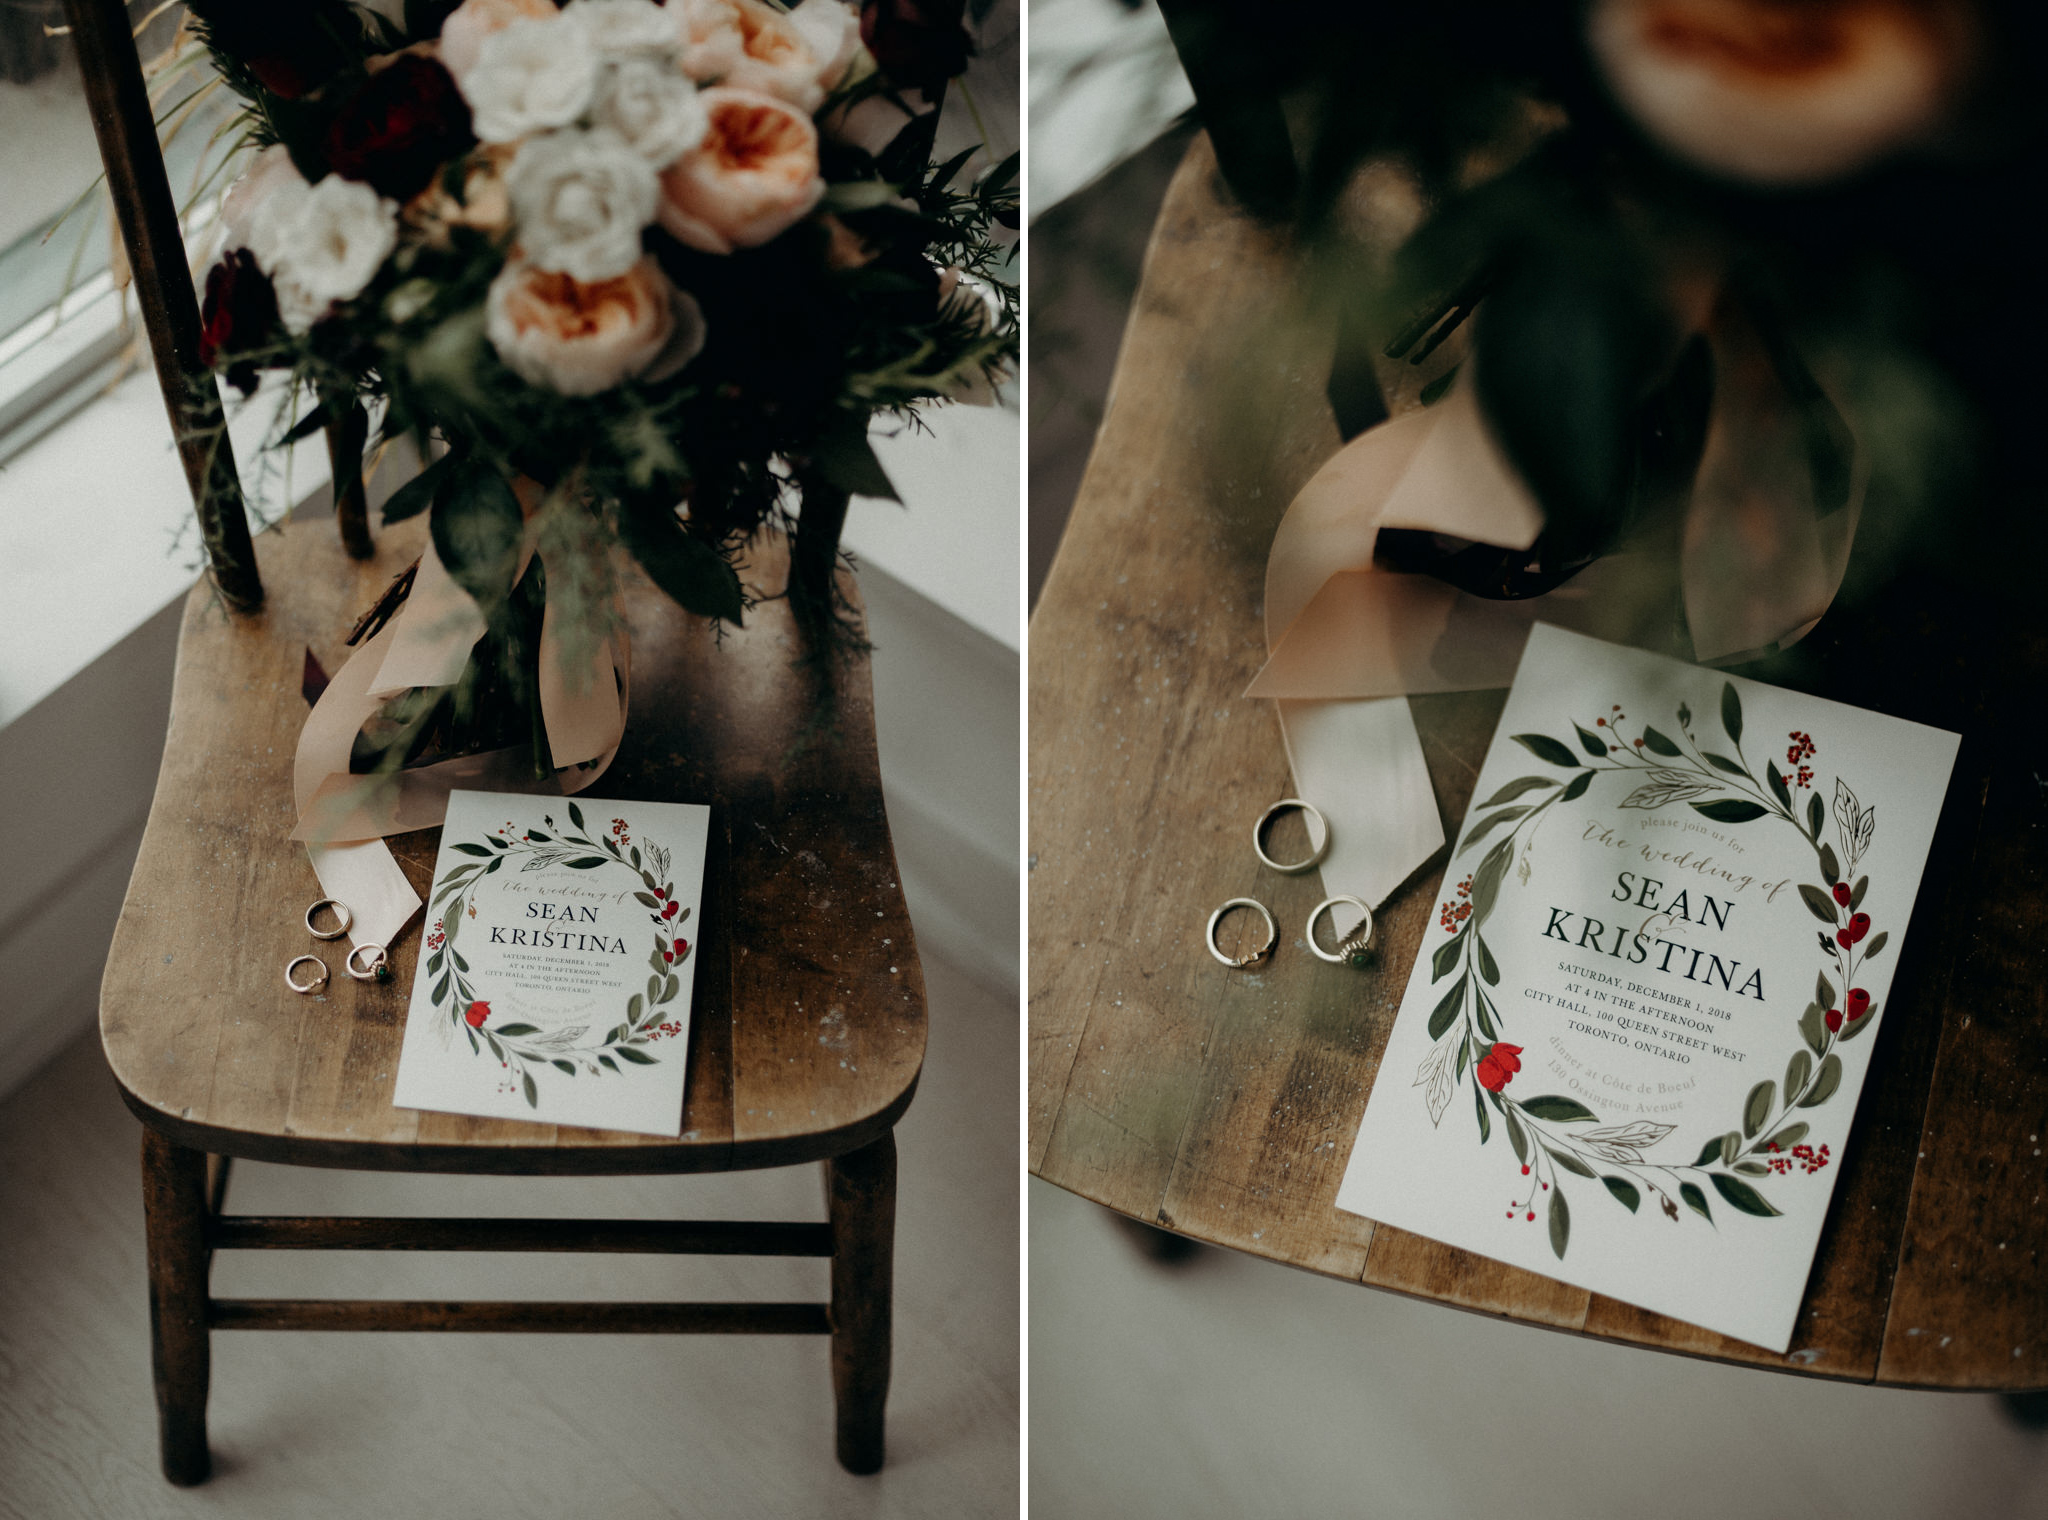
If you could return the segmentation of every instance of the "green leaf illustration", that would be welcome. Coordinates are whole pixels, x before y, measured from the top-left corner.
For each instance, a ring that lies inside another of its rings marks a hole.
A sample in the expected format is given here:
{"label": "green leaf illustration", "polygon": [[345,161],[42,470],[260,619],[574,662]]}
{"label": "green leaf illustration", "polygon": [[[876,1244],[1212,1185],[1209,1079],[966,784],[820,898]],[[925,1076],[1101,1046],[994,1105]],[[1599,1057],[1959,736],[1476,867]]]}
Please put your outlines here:
{"label": "green leaf illustration", "polygon": [[1526,1165],[1529,1159],[1529,1152],[1526,1131],[1512,1108],[1504,1110],[1509,1139],[1519,1161]]}
{"label": "green leaf illustration", "polygon": [[1575,800],[1588,790],[1593,779],[1593,771],[1587,770],[1577,775],[1567,785],[1561,795],[1561,801],[1567,802]]}
{"label": "green leaf illustration", "polygon": [[1815,1054],[1820,1054],[1825,1044],[1824,1012],[1817,1003],[1810,1003],[1801,1017],[1798,1025],[1800,1033]]}
{"label": "green leaf illustration", "polygon": [[1812,1058],[1808,1051],[1803,1049],[1794,1053],[1789,1063],[1784,1078],[1784,1090],[1789,1099],[1802,1092],[1812,1071]]}
{"label": "green leaf illustration", "polygon": [[1855,1039],[1876,1022],[1878,1007],[1877,1003],[1871,1003],[1861,1018],[1846,1022],[1841,1032],[1841,1039],[1846,1041]]}
{"label": "green leaf illustration", "polygon": [[1555,1254],[1561,1261],[1565,1256],[1570,1234],[1570,1215],[1562,1189],[1553,1186],[1548,1214],[1548,1228],[1550,1244]]}
{"label": "green leaf illustration", "polygon": [[1766,1079],[1752,1088],[1745,1102],[1744,1111],[1744,1134],[1746,1138],[1754,1138],[1769,1118],[1776,1096],[1776,1087],[1772,1081]]}
{"label": "green leaf illustration", "polygon": [[1548,778],[1531,776],[1519,778],[1507,784],[1485,802],[1477,804],[1475,810],[1483,810],[1510,802],[1530,791],[1538,788],[1555,787],[1558,783]]}
{"label": "green leaf illustration", "polygon": [[1770,1174],[1770,1169],[1766,1164],[1752,1160],[1745,1160],[1736,1162],[1734,1170],[1743,1175],[1762,1177]]}
{"label": "green leaf illustration", "polygon": [[1598,1177],[1596,1173],[1585,1163],[1570,1153],[1545,1145],[1544,1149],[1551,1157],[1556,1164],[1573,1173],[1590,1179]]}
{"label": "green leaf illustration", "polygon": [[1789,813],[1793,806],[1788,787],[1784,779],[1773,762],[1767,761],[1766,774],[1766,781],[1773,795]]}
{"label": "green leaf illustration", "polygon": [[642,891],[635,891],[632,895],[636,901],[649,908],[658,911],[660,906],[659,900],[650,892]]}
{"label": "green leaf illustration", "polygon": [[603,866],[608,863],[602,856],[585,856],[564,862],[568,868],[574,869],[585,870]]}
{"label": "green leaf illustration", "polygon": [[1810,1091],[1799,1101],[1798,1106],[1804,1108],[1819,1106],[1830,1098],[1839,1087],[1842,1071],[1842,1065],[1840,1057],[1830,1052],[1823,1060]]}
{"label": "green leaf illustration", "polygon": [[1867,962],[1877,956],[1882,950],[1888,941],[1888,931],[1881,931],[1872,937],[1868,945],[1863,952],[1863,959]]}
{"label": "green leaf illustration", "polygon": [[1747,777],[1748,773],[1742,765],[1727,757],[1714,752],[1702,750],[1702,755],[1712,765],[1725,773],[1740,777]]}
{"label": "green leaf illustration", "polygon": [[1697,1168],[1709,1165],[1720,1158],[1722,1151],[1722,1136],[1716,1136],[1707,1142],[1700,1152],[1694,1164]]}
{"label": "green leaf illustration", "polygon": [[465,841],[456,843],[453,848],[462,853],[478,857],[488,857],[492,852],[485,846]]}
{"label": "green leaf illustration", "polygon": [[1473,1089],[1475,1106],[1482,1146],[1490,1139],[1491,1124],[1482,1095],[1483,1090],[1476,1083]]}
{"label": "green leaf illustration", "polygon": [[1738,1132],[1730,1130],[1722,1136],[1720,1148],[1720,1159],[1724,1165],[1732,1165],[1741,1149],[1742,1137]]}
{"label": "green leaf illustration", "polygon": [[1730,798],[1706,803],[1694,802],[1690,804],[1696,811],[1714,821],[1733,824],[1746,822],[1765,815],[1767,810],[1759,804],[1747,800]]}
{"label": "green leaf illustration", "polygon": [[630,1046],[619,1046],[613,1053],[621,1059],[637,1065],[647,1065],[658,1064],[656,1058],[650,1056],[641,1051]]}
{"label": "green leaf illustration", "polygon": [[1836,991],[1823,972],[1817,975],[1816,990],[1816,999],[1824,1011],[1833,1008],[1836,1003]]}
{"label": "green leaf illustration", "polygon": [[1502,881],[1514,853],[1514,843],[1512,837],[1500,841],[1489,850],[1474,874],[1471,900],[1476,921],[1484,921],[1491,913]]}
{"label": "green leaf illustration", "polygon": [[577,803],[572,800],[567,803],[567,811],[574,826],[579,830],[585,830],[586,826],[584,818]]}
{"label": "green leaf illustration", "polygon": [[1820,796],[1816,794],[1810,798],[1808,810],[1808,833],[1814,840],[1818,838],[1825,819],[1825,807]]}
{"label": "green leaf illustration", "polygon": [[[1457,1045],[1456,1063],[1453,1078],[1454,1082],[1462,1080],[1470,1050],[1470,1040],[1461,1039]],[[1483,1089],[1475,1087],[1475,1100]]]}
{"label": "green leaf illustration", "polygon": [[1825,880],[1830,888],[1840,882],[1839,864],[1831,846],[1824,843],[1819,846],[1818,859]]}
{"label": "green leaf illustration", "polygon": [[642,994],[635,993],[629,1000],[627,1008],[629,1026],[637,1026],[641,1019],[644,1006]]}
{"label": "green leaf illustration", "polygon": [[1681,1183],[1679,1191],[1683,1201],[1696,1212],[1712,1222],[1712,1215],[1703,1191],[1695,1184],[1689,1181]]}
{"label": "green leaf illustration", "polygon": [[554,1059],[551,1064],[571,1076],[576,1075],[577,1069],[572,1063],[564,1059]]}
{"label": "green leaf illustration", "polygon": [[1640,1202],[1640,1192],[1634,1184],[1621,1177],[1603,1175],[1600,1179],[1612,1196],[1619,1201],[1633,1213],[1638,1210]]}
{"label": "green leaf illustration", "polygon": [[1428,1031],[1432,1041],[1439,1040],[1449,1028],[1459,1012],[1463,996],[1469,983],[1469,973],[1461,976],[1433,1011],[1428,1024]]}
{"label": "green leaf illustration", "polygon": [[1490,815],[1469,831],[1458,849],[1457,854],[1462,855],[1500,825],[1525,816],[1531,809],[1525,805],[1505,808]]}
{"label": "green leaf illustration", "polygon": [[1581,763],[1563,744],[1547,736],[1539,734],[1519,734],[1511,737],[1546,763],[1564,767],[1578,767]]}
{"label": "green leaf illustration", "polygon": [[528,1035],[538,1033],[538,1027],[530,1023],[517,1022],[498,1026],[495,1032],[500,1036],[509,1037]]}
{"label": "green leaf illustration", "polygon": [[1798,888],[1801,899],[1816,917],[1831,927],[1839,923],[1837,907],[1831,895],[1811,884],[1801,883]]}
{"label": "green leaf illustration", "polygon": [[1766,1145],[1775,1146],[1780,1152],[1787,1152],[1804,1138],[1809,1131],[1809,1126],[1803,1122],[1796,1122],[1780,1130],[1769,1138]]}
{"label": "green leaf illustration", "polygon": [[537,1108],[538,1103],[537,1094],[537,1089],[530,1072],[522,1069],[520,1075],[525,1098],[530,1107]]}
{"label": "green leaf illustration", "polygon": [[597,1060],[603,1067],[616,1073],[618,1068],[611,1056],[606,1054],[599,1054]]}
{"label": "green leaf illustration", "polygon": [[1725,682],[1721,700],[1721,716],[1724,728],[1734,743],[1740,745],[1743,729],[1743,718],[1740,698],[1732,682]]}
{"label": "green leaf illustration", "polygon": [[1490,1041],[1498,1040],[1498,1030],[1494,1020],[1493,1011],[1489,1001],[1482,992],[1475,999],[1475,1006],[1479,1028],[1484,1037]]}
{"label": "green leaf illustration", "polygon": [[1575,722],[1573,726],[1583,748],[1587,754],[1595,758],[1603,758],[1608,750],[1608,744]]}
{"label": "green leaf illustration", "polygon": [[1432,983],[1447,975],[1458,963],[1463,935],[1455,934],[1441,945],[1432,957]]}
{"label": "green leaf illustration", "polygon": [[1543,1095],[1523,1101],[1520,1105],[1521,1109],[1535,1118],[1556,1122],[1570,1122],[1595,1119],[1595,1114],[1578,1101],[1559,1095]]}
{"label": "green leaf illustration", "polygon": [[430,978],[441,972],[443,962],[443,952],[437,949],[427,960],[425,969]]}
{"label": "green leaf illustration", "polygon": [[1500,979],[1500,971],[1495,959],[1483,938],[1474,932],[1476,957],[1480,972],[1488,984],[1498,986]]}
{"label": "green leaf illustration", "polygon": [[1722,1173],[1714,1173],[1709,1175],[1712,1184],[1726,1202],[1742,1212],[1761,1217],[1775,1217],[1782,1213],[1770,1204],[1753,1188],[1738,1178]]}
{"label": "green leaf illustration", "polygon": [[1866,874],[1858,880],[1852,889],[1849,907],[1852,912],[1860,908],[1869,884],[1869,878]]}
{"label": "green leaf illustration", "polygon": [[1644,743],[1651,751],[1664,756],[1680,756],[1683,752],[1677,744],[1653,727],[1646,726],[1643,735]]}

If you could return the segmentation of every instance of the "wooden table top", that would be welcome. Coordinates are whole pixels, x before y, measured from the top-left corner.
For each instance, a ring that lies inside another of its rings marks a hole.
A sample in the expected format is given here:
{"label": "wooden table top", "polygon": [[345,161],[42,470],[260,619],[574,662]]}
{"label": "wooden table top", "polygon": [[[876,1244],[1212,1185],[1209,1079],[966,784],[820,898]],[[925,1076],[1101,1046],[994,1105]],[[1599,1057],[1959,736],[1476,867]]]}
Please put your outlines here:
{"label": "wooden table top", "polygon": [[[371,562],[349,562],[328,523],[301,524],[257,540],[269,601],[257,616],[229,619],[201,584],[186,602],[163,769],[103,980],[100,1027],[110,1065],[137,1115],[184,1145],[264,1160],[370,1169],[587,1173],[707,1171],[784,1164],[835,1155],[880,1137],[908,1107],[923,1060],[925,987],[883,811],[867,659],[848,660],[827,678],[803,665],[785,601],[764,602],[718,645],[705,621],[684,614],[634,571],[625,578],[635,680],[627,736],[614,764],[590,791],[600,798],[706,802],[713,808],[680,1139],[395,1109],[390,1098],[421,929],[417,917],[393,948],[396,979],[384,987],[349,980],[330,951],[334,980],[319,999],[286,991],[281,968],[310,944],[299,919],[320,888],[293,828],[291,764],[307,707],[299,692],[305,651],[338,670],[352,622],[420,551],[424,518],[384,531]],[[412,884],[427,896],[440,830],[390,840]],[[780,588],[786,549],[770,537],[743,576],[750,585]]]}
{"label": "wooden table top", "polygon": [[[1441,854],[1394,894],[1380,914],[1381,956],[1369,972],[1286,953],[1252,974],[1222,968],[1202,944],[1207,913],[1229,896],[1260,896],[1292,940],[1321,894],[1316,877],[1262,873],[1245,845],[1252,819],[1292,787],[1274,711],[1240,695],[1264,660],[1261,605],[1265,555],[1280,514],[1340,441],[1323,392],[1329,344],[1289,310],[1298,270],[1288,243],[1227,205],[1206,140],[1198,139],[1177,175],[1155,229],[1098,443],[1030,628],[1028,1165],[1034,1174],[1145,1222],[1280,1262],[1461,1308],[1628,1344],[1846,1380],[1936,1388],[2024,1389],[2048,1386],[2048,1160],[2048,1009],[2040,944],[2048,913],[2039,748],[2003,742],[2016,669],[2035,685],[2048,669],[2048,636],[2028,625],[2001,641],[2005,685],[1982,677],[1981,608],[1933,583],[1880,614],[1837,612],[1790,655],[1743,672],[1962,732],[1966,738],[1788,1356],[1753,1346],[1336,1210],[1334,1196],[1444,869]],[[1448,835],[1462,819],[1504,692],[1412,699]]]}

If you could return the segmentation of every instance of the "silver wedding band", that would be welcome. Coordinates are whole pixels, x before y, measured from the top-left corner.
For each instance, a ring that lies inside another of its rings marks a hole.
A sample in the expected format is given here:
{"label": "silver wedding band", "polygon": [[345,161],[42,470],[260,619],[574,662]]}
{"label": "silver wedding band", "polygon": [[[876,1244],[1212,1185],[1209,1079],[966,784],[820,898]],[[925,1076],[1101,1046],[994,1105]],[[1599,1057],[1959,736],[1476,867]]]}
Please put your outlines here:
{"label": "silver wedding band", "polygon": [[[1263,904],[1251,898],[1234,898],[1221,905],[1209,918],[1205,936],[1209,951],[1217,960],[1234,969],[1243,969],[1252,965],[1272,951],[1277,941],[1277,926],[1271,914]],[[1227,913],[1236,908],[1245,908],[1257,913],[1266,925],[1267,936],[1264,944],[1242,955],[1232,956],[1221,950],[1217,941],[1218,926]]]}
{"label": "silver wedding band", "polygon": [[[1261,815],[1254,827],[1252,838],[1255,853],[1265,866],[1285,874],[1300,874],[1317,866],[1328,852],[1331,836],[1327,818],[1312,804],[1299,798],[1287,798],[1273,804]],[[1298,809],[1306,813],[1312,851],[1309,857],[1299,862],[1283,863],[1268,854],[1264,845],[1264,834],[1269,823],[1280,814],[1291,809]]]}
{"label": "silver wedding band", "polygon": [[[324,961],[313,955],[308,954],[298,956],[288,963],[284,973],[286,985],[296,994],[309,995],[327,984],[330,976],[329,970]],[[309,964],[318,968],[317,976],[303,985],[295,979],[295,973],[300,967]]]}
{"label": "silver wedding band", "polygon": [[[331,898],[322,898],[309,907],[305,916],[305,925],[309,933],[316,939],[329,941],[340,938],[349,931],[353,922],[352,912],[347,904]],[[315,917],[324,908],[332,909],[337,920],[337,927],[330,930],[322,930],[315,925]]]}
{"label": "silver wedding band", "polygon": [[[1309,948],[1321,959],[1332,964],[1343,964],[1364,953],[1371,945],[1375,927],[1374,917],[1369,905],[1354,896],[1340,895],[1327,898],[1316,907],[1309,918],[1306,933]],[[1327,912],[1338,904],[1348,904],[1357,908],[1363,916],[1350,932],[1341,937],[1335,951],[1325,950],[1318,940],[1316,931],[1318,923]]]}

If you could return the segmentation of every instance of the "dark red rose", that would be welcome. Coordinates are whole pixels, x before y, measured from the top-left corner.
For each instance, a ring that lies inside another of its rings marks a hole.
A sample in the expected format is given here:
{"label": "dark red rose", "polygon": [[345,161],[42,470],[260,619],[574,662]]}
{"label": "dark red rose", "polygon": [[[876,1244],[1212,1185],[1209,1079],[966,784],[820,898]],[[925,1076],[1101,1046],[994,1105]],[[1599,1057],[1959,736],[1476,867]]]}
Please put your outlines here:
{"label": "dark red rose", "polygon": [[344,39],[362,37],[362,26],[338,0],[188,0],[188,9],[202,24],[207,42],[247,68],[268,89],[284,99],[296,99],[320,87],[342,70],[352,57]]}
{"label": "dark red rose", "polygon": [[1837,882],[1833,888],[1834,900],[1841,906],[1848,906],[1853,895],[1849,886],[1845,883]]}
{"label": "dark red rose", "polygon": [[403,203],[427,187],[444,164],[467,152],[475,143],[470,110],[447,69],[437,60],[407,53],[369,76],[342,102],[322,144],[330,169],[346,178],[366,182],[380,194]]}
{"label": "dark red rose", "polygon": [[490,1015],[490,1006],[487,1001],[478,1000],[471,1003],[464,1016],[467,1023],[471,1028],[481,1028]]}
{"label": "dark red rose", "polygon": [[208,271],[202,309],[201,362],[212,370],[228,359],[225,378],[247,397],[257,386],[257,365],[251,358],[233,356],[257,350],[268,344],[278,323],[278,311],[274,287],[247,249],[233,249]]}
{"label": "dark red rose", "polygon": [[964,72],[974,47],[964,23],[965,0],[865,0],[861,8],[861,38],[885,75],[901,89],[920,88],[928,101],[936,101],[946,81]]}
{"label": "dark red rose", "polygon": [[1868,992],[1860,988],[1850,990],[1847,996],[1846,1005],[1848,1018],[1852,1021],[1859,1020],[1869,1012],[1870,998]]}
{"label": "dark red rose", "polygon": [[1477,1079],[1483,1087],[1496,1093],[1502,1091],[1512,1078],[1521,1068],[1520,1056],[1523,1047],[1497,1042],[1480,1061],[1476,1070]]}

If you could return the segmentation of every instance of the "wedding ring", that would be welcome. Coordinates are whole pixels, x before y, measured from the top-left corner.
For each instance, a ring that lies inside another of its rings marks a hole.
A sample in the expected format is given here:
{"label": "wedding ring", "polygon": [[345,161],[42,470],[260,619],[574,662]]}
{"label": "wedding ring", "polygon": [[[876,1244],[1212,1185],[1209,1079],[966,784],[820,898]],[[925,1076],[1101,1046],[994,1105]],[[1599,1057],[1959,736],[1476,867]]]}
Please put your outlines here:
{"label": "wedding ring", "polygon": [[[352,910],[344,903],[330,898],[322,898],[309,907],[305,916],[305,925],[310,935],[319,940],[333,940],[341,937],[348,932],[353,922]],[[337,926],[331,930],[322,930],[315,925],[315,918],[323,908],[332,909],[337,921]]]}
{"label": "wedding ring", "polygon": [[[285,972],[285,983],[293,992],[303,995],[311,994],[326,985],[330,974],[325,962],[316,956],[307,954],[298,956],[288,963]],[[298,968],[309,963],[319,970],[311,981],[303,985],[294,979],[294,974]]]}
{"label": "wedding ring", "polygon": [[[1271,914],[1263,904],[1251,898],[1234,898],[1221,905],[1209,918],[1206,931],[1206,941],[1210,952],[1217,960],[1234,969],[1241,969],[1251,966],[1271,952],[1277,942],[1277,926]],[[1217,943],[1217,930],[1221,921],[1232,909],[1242,907],[1256,912],[1265,922],[1267,934],[1264,944],[1242,955],[1232,956],[1222,950]]]}
{"label": "wedding ring", "polygon": [[[1298,874],[1314,868],[1326,856],[1330,843],[1330,829],[1326,818],[1315,806],[1299,798],[1288,798],[1275,803],[1262,814],[1254,827],[1252,839],[1255,852],[1263,864],[1284,874]],[[1307,822],[1312,850],[1309,857],[1298,862],[1284,863],[1272,858],[1264,848],[1264,835],[1268,824],[1277,816],[1290,809],[1300,809],[1308,815]]]}
{"label": "wedding ring", "polygon": [[[1320,958],[1329,963],[1362,965],[1373,938],[1375,926],[1373,915],[1368,905],[1354,896],[1340,895],[1327,898],[1318,905],[1309,918],[1306,932],[1309,948]],[[1334,951],[1325,950],[1317,939],[1317,924],[1328,911],[1338,904],[1348,904],[1357,908],[1363,916],[1350,932],[1342,937]]]}
{"label": "wedding ring", "polygon": [[372,942],[366,942],[351,949],[345,961],[345,969],[352,978],[366,982],[388,982],[392,976],[386,947]]}

